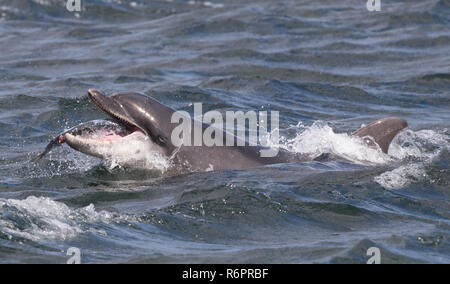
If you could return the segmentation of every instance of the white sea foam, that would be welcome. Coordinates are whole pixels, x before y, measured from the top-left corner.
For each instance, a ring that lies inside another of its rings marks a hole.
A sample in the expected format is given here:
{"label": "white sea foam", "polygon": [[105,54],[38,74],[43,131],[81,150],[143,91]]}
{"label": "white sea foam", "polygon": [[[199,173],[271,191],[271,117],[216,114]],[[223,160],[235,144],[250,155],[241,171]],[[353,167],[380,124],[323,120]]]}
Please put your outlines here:
{"label": "white sea foam", "polygon": [[222,3],[215,3],[208,1],[197,1],[191,0],[187,2],[190,5],[201,5],[206,7],[219,8],[223,8],[224,6],[224,4]]}
{"label": "white sea foam", "polygon": [[395,189],[403,187],[409,184],[414,180],[421,180],[427,177],[427,175],[423,164],[408,164],[399,167],[391,171],[385,172],[379,175],[374,178],[375,181],[386,189]]}
{"label": "white sea foam", "polygon": [[380,149],[371,148],[366,145],[361,138],[352,136],[346,133],[335,133],[329,125],[323,122],[318,121],[309,126],[305,126],[300,123],[293,128],[297,131],[297,135],[291,139],[281,136],[279,141],[272,141],[270,137],[266,138],[269,146],[277,146],[291,151],[310,155],[312,159],[324,153],[330,153],[348,160],[354,163],[364,165],[399,165],[395,169],[385,172],[374,178],[374,181],[387,189],[394,189],[403,187],[415,181],[421,181],[427,178],[426,165],[431,163],[444,149],[450,150],[450,138],[445,129],[441,131],[427,130],[418,130],[420,131],[407,130],[402,132],[395,138],[390,147],[388,154],[383,153]]}
{"label": "white sea foam", "polygon": [[446,131],[423,130],[417,131],[408,130],[399,134],[392,143],[389,151],[389,155],[400,160],[408,161],[406,165],[402,165],[395,169],[384,173],[374,178],[375,182],[387,189],[396,189],[401,188],[415,181],[422,181],[428,178],[426,170],[426,166],[432,162],[442,151],[450,149],[450,137],[445,133]]}
{"label": "white sea foam", "polygon": [[31,196],[23,200],[9,199],[0,199],[0,233],[7,235],[10,238],[23,238],[35,241],[42,239],[59,239],[63,240],[72,238],[81,233],[88,232],[92,232],[98,234],[106,234],[104,231],[94,228],[92,224],[101,223],[109,223],[119,218],[106,211],[96,211],[93,204],[82,208],[76,209],[72,209],[63,203],[55,201],[49,198]]}
{"label": "white sea foam", "polygon": [[280,141],[271,141],[269,136],[268,146],[276,146],[293,152],[306,154],[314,158],[319,156],[324,153],[330,153],[348,160],[354,163],[365,165],[384,164],[392,161],[392,157],[383,153],[380,149],[368,147],[364,141],[358,137],[352,136],[346,133],[335,133],[329,125],[321,121],[317,121],[310,126],[304,126],[300,123],[294,127],[298,133],[294,138],[290,139],[280,135]]}

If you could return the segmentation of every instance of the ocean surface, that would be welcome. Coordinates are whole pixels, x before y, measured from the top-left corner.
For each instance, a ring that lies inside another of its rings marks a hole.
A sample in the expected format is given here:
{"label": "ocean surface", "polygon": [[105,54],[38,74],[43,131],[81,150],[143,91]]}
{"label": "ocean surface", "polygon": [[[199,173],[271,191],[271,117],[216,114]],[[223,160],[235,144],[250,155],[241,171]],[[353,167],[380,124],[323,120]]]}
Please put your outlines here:
{"label": "ocean surface", "polygon": [[[0,263],[66,263],[70,257],[66,253],[72,246],[81,250],[81,263],[367,263],[369,247],[379,248],[381,263],[450,263],[450,0],[381,0],[381,12],[368,12],[365,0],[283,1],[82,0],[82,12],[68,12],[65,0],[0,0]],[[320,158],[309,162],[273,165],[243,170],[219,171],[170,176],[157,167],[150,170],[106,163],[73,150],[66,145],[55,149],[39,163],[31,162],[57,134],[82,122],[106,117],[86,98],[89,87],[108,93],[134,91],[150,95],[174,109],[192,111],[192,103],[202,102],[204,110],[277,110],[280,114],[280,145],[294,152],[308,153]],[[410,126],[394,140],[388,154],[364,146],[348,134],[373,120],[392,116],[403,117]]]}

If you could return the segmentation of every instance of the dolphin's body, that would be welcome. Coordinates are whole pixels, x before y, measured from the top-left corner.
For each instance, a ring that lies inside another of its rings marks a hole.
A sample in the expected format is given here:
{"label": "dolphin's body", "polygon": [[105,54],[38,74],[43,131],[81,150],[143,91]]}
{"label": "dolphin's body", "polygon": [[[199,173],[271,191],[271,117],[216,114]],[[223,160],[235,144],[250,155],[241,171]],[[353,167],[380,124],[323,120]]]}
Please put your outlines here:
{"label": "dolphin's body", "polygon": [[[313,160],[310,156],[279,149],[278,154],[272,157],[263,157],[260,151],[268,149],[261,146],[250,146],[246,141],[244,146],[185,146],[176,147],[171,140],[172,131],[179,124],[171,123],[172,116],[175,111],[150,97],[136,93],[120,93],[107,96],[98,91],[91,89],[87,92],[90,99],[95,105],[110,116],[114,120],[110,121],[101,120],[85,123],[61,134],[50,142],[45,151],[37,158],[42,158],[54,146],[65,142],[74,149],[90,155],[106,159],[119,155],[131,156],[151,151],[171,159],[172,168],[176,168],[178,172],[236,169],[242,169],[270,164],[296,162]],[[397,134],[408,126],[405,120],[398,118],[385,118],[372,123],[356,131],[351,135],[363,137],[368,145],[374,147],[378,145],[383,152],[387,153],[390,143]],[[200,124],[201,129],[205,129],[210,126],[192,119],[193,130],[195,124]],[[224,131],[223,136],[224,142],[231,134]],[[238,138],[230,137],[236,142]]]}

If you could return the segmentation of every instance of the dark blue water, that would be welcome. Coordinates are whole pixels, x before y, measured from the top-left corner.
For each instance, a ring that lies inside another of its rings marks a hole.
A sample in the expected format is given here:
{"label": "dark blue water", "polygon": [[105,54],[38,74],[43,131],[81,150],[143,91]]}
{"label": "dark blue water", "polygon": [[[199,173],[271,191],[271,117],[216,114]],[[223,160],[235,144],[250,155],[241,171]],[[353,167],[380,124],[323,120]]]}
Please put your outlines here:
{"label": "dark blue water", "polygon": [[[382,263],[450,263],[450,2],[446,0],[405,1],[383,0],[381,12],[368,12],[363,0],[303,1],[174,1],[82,0],[83,10],[78,13],[67,12],[64,0],[0,0],[0,263],[66,263],[69,246],[81,249],[83,263],[111,262],[194,263],[310,263],[366,263],[368,247],[380,248]],[[108,165],[65,147],[57,148],[39,164],[30,162],[56,134],[81,122],[104,117],[87,99],[86,92],[91,87],[107,92],[135,91],[147,94],[176,109],[191,110],[192,103],[202,102],[205,110],[248,110],[271,109],[280,111],[281,144],[294,151],[333,157],[311,162],[268,166],[246,170],[199,173],[170,177],[162,172]],[[410,128],[395,139],[388,155],[365,147],[346,134],[373,120],[396,115],[408,120]]]}

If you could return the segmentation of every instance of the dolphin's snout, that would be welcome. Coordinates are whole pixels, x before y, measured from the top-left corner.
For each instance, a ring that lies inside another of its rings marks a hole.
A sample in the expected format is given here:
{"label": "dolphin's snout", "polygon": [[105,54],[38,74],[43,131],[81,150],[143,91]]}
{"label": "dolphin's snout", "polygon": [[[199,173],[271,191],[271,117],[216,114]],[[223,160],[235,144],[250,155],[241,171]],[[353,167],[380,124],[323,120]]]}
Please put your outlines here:
{"label": "dolphin's snout", "polygon": [[94,89],[89,89],[88,91],[88,95],[92,103],[98,107],[100,109],[108,114],[113,116],[116,117],[119,113],[123,112],[120,105],[118,105],[116,101],[100,92]]}
{"label": "dolphin's snout", "polygon": [[93,97],[97,96],[100,92],[94,89],[88,89],[88,93],[89,97]]}
{"label": "dolphin's snout", "polygon": [[104,97],[107,97],[100,92],[94,89],[89,89],[88,91],[88,95],[92,102],[93,102],[97,105]]}

